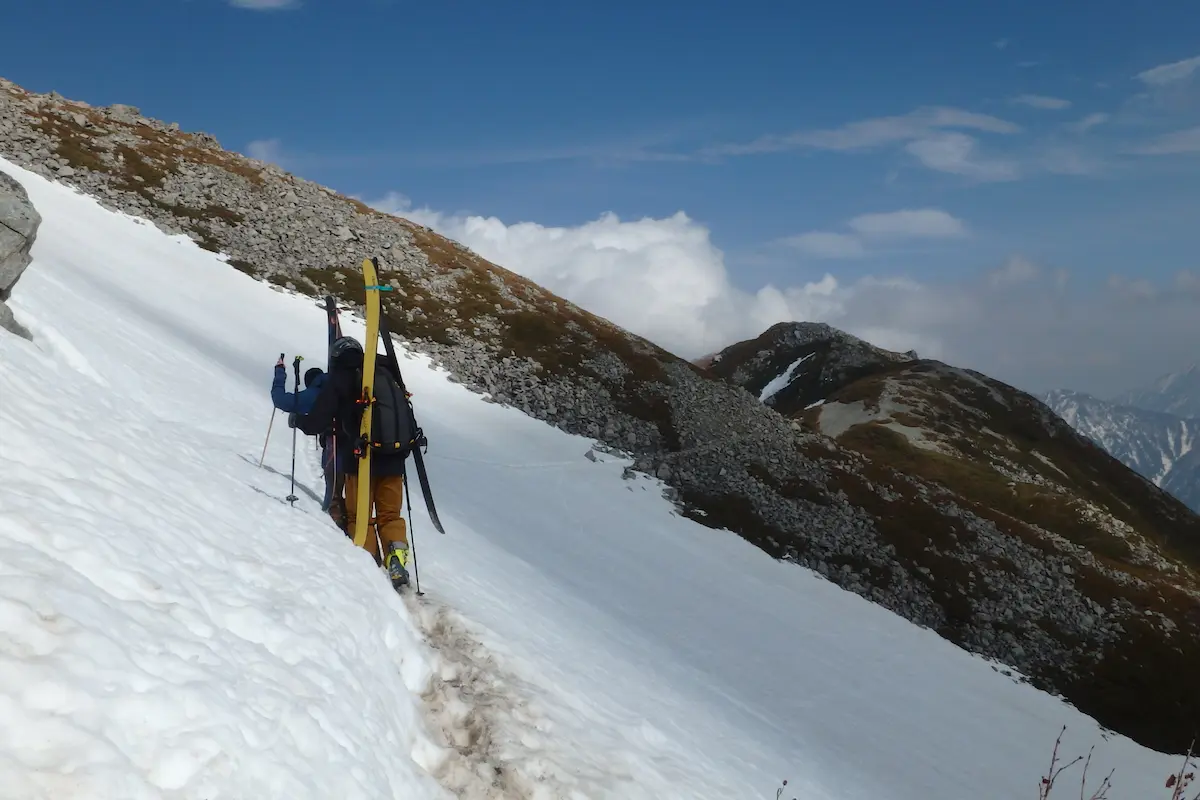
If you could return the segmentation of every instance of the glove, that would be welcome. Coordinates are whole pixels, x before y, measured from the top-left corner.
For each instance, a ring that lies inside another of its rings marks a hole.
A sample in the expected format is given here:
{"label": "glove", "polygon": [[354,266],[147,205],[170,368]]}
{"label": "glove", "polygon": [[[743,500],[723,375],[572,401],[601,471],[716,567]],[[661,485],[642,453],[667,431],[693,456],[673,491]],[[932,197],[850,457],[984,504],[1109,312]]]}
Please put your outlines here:
{"label": "glove", "polygon": [[281,367],[286,368],[284,358],[282,353],[275,366],[278,368]]}
{"label": "glove", "polygon": [[297,412],[289,412],[288,417],[288,428],[296,428],[298,415]]}

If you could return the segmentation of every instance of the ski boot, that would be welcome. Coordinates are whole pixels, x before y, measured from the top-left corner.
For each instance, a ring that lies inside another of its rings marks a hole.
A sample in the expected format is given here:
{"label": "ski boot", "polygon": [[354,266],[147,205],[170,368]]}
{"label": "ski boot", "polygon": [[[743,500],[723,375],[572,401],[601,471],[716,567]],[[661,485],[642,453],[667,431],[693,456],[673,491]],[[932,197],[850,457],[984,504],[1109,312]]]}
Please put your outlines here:
{"label": "ski boot", "polygon": [[394,588],[398,590],[409,584],[409,575],[406,568],[408,557],[408,550],[406,546],[396,542],[391,542],[388,546],[385,558],[385,564],[390,579]]}

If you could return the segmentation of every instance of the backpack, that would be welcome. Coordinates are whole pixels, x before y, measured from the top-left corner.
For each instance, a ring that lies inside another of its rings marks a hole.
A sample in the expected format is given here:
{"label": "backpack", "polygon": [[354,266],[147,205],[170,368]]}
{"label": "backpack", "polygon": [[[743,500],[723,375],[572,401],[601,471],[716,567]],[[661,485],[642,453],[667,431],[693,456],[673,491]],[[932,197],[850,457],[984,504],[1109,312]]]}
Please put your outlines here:
{"label": "backpack", "polygon": [[415,444],[416,432],[414,428],[410,402],[389,368],[377,364],[374,385],[375,402],[372,413],[371,440],[369,444],[377,455],[390,455],[407,456]]}
{"label": "backpack", "polygon": [[[406,457],[415,445],[419,434],[414,428],[410,402],[389,368],[381,363],[377,363],[374,382],[375,403],[372,410],[372,420],[369,446],[375,455]],[[358,406],[355,413],[343,423],[342,430],[348,441],[358,442],[361,423],[362,407]],[[362,370],[354,370],[354,385],[362,387]]]}

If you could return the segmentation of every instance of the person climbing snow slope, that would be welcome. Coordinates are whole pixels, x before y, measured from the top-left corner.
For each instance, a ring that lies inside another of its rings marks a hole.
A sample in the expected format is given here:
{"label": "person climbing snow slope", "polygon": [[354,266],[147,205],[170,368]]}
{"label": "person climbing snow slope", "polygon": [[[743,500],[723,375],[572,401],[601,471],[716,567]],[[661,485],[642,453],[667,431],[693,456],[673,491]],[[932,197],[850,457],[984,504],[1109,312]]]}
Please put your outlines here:
{"label": "person climbing snow slope", "polygon": [[[309,412],[327,377],[323,370],[317,367],[311,368],[304,373],[305,388],[295,393],[286,390],[287,374],[284,358],[282,354],[275,366],[270,395],[274,408],[288,413],[288,427],[294,427],[298,416]],[[347,531],[345,506],[340,494],[340,485],[335,485],[335,475],[334,450],[330,446],[329,431],[322,431],[318,434],[326,490],[325,494],[326,502],[323,506],[338,527]]]}
{"label": "person climbing snow slope", "polygon": [[[357,517],[358,459],[355,454],[362,412],[359,400],[361,394],[364,353],[359,341],[344,335],[335,341],[330,350],[330,370],[309,411],[297,417],[297,428],[309,435],[332,429],[336,441],[337,457],[345,472],[344,494],[347,523],[345,530],[353,531]],[[383,545],[382,562],[377,547],[376,536],[368,534],[365,546],[378,563],[384,563],[393,585],[408,584],[408,545],[406,524],[402,514],[406,452],[400,455],[382,451],[371,453],[370,493],[378,535]],[[384,385],[400,391],[384,355],[376,355],[376,396],[382,396]],[[407,422],[389,418],[393,406],[376,407],[373,413],[377,423],[387,426],[408,428]]]}

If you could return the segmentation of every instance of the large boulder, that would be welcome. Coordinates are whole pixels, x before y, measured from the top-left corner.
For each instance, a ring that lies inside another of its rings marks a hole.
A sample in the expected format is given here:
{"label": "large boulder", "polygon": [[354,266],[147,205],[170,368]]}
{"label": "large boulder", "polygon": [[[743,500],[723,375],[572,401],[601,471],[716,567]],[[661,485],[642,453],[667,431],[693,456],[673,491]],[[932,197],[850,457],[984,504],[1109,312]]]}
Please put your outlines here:
{"label": "large boulder", "polygon": [[6,173],[0,172],[0,327],[27,338],[29,334],[14,319],[11,311],[5,303],[11,295],[13,289],[31,260],[30,252],[42,219],[22,185]]}

